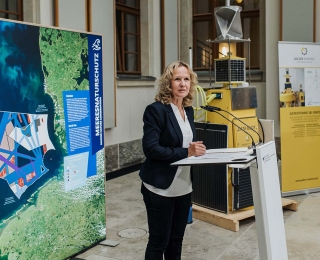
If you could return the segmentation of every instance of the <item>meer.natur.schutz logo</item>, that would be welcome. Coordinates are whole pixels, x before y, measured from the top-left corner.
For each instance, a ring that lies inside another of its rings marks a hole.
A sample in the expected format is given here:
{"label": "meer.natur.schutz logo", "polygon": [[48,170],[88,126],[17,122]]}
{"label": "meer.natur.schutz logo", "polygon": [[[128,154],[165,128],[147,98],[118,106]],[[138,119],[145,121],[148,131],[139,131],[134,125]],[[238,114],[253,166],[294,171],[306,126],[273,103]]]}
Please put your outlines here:
{"label": "meer.natur.schutz logo", "polygon": [[101,48],[100,43],[101,45],[101,43],[100,39],[96,39],[92,45],[92,49],[96,51],[100,50]]}

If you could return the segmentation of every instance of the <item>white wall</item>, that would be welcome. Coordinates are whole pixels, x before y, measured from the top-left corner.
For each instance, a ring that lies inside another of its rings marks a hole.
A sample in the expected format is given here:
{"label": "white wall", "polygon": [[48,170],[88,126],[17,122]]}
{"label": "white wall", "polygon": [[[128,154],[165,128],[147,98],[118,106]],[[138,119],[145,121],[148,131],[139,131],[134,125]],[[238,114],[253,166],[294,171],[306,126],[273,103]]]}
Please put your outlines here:
{"label": "white wall", "polygon": [[116,101],[117,106],[116,111],[117,111],[116,118],[116,128],[107,129],[105,132],[105,145],[107,146],[115,144],[122,143],[134,140],[141,139],[143,134],[143,126],[142,119],[145,108],[147,105],[153,102],[155,94],[154,81],[147,82],[141,81],[137,81],[135,85],[130,82],[118,81],[117,84],[118,84],[116,96],[117,96]]}
{"label": "white wall", "polygon": [[266,119],[270,119],[274,120],[275,134],[276,138],[280,136],[279,115],[279,89],[278,60],[278,44],[280,32],[280,4],[278,0],[265,0],[266,34]]}
{"label": "white wall", "polygon": [[165,38],[165,66],[179,59],[179,52],[178,48],[179,44],[179,18],[178,5],[177,0],[164,0],[164,16]]}
{"label": "white wall", "polygon": [[59,27],[71,29],[76,30],[85,31],[86,29],[86,7],[85,0],[74,0],[62,1],[60,0],[58,3],[58,11]]}
{"label": "white wall", "polygon": [[54,24],[54,20],[53,1],[51,0],[36,0],[36,7],[37,17],[36,21],[39,25],[40,24],[47,26],[53,26]]}
{"label": "white wall", "polygon": [[36,21],[36,10],[34,0],[25,0],[24,3],[23,13],[24,21],[26,22],[35,23]]}
{"label": "white wall", "polygon": [[162,71],[161,70],[161,27],[160,8],[161,10],[160,0],[149,0],[149,4],[150,2],[154,3],[151,5],[152,11],[149,16],[148,18],[150,26],[150,34],[151,42],[152,46],[150,51],[151,51],[150,59],[151,67],[150,65],[151,69],[150,72],[152,73],[148,76],[153,76],[157,78],[161,75]]}
{"label": "white wall", "polygon": [[140,0],[141,9],[140,14],[140,19],[141,39],[143,39],[141,42],[141,76],[159,76],[161,69],[161,58],[160,54],[161,46],[161,37],[160,8],[161,10],[160,0]]}
{"label": "white wall", "polygon": [[23,17],[25,22],[41,24],[47,26],[51,26],[54,24],[53,9],[53,0],[24,0],[23,3]]}
{"label": "white wall", "polygon": [[314,0],[282,0],[282,40],[285,41],[308,42],[313,42],[313,24],[314,20],[313,13]]}
{"label": "white wall", "polygon": [[114,28],[115,28],[114,6],[113,1],[98,0],[94,0],[92,3],[92,33],[102,34],[103,49],[103,78],[104,114],[104,128],[110,128],[115,126],[115,84],[116,86],[115,77],[116,72],[115,65],[115,43],[114,38],[115,32]]}

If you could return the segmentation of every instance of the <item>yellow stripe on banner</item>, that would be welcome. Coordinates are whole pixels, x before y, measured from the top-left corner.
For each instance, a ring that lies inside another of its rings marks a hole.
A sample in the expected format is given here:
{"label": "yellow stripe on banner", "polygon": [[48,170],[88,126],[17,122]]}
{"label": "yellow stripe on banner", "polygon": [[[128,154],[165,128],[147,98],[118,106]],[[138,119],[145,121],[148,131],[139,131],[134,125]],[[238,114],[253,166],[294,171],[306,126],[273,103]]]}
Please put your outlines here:
{"label": "yellow stripe on banner", "polygon": [[284,107],[280,108],[280,122],[281,140],[282,192],[301,190],[312,188],[320,187],[320,173],[319,169],[320,155],[320,107],[316,106],[311,107]]}

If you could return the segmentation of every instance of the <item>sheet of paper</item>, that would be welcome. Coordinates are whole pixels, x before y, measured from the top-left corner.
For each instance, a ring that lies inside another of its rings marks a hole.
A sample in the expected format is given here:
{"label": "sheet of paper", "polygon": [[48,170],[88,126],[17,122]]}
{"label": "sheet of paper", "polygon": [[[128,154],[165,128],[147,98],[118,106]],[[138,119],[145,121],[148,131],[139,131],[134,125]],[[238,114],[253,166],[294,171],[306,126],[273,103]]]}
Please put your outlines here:
{"label": "sheet of paper", "polygon": [[231,158],[229,159],[233,158],[242,157],[240,156],[246,155],[246,151],[241,151],[243,152],[224,152],[206,153],[205,155],[201,156],[196,156],[198,157],[193,156],[188,158],[189,159],[195,160],[208,159],[215,159],[226,158],[224,159]]}
{"label": "sheet of paper", "polygon": [[248,155],[252,153],[252,149],[248,150],[248,148],[226,148],[222,149],[211,149],[207,150],[205,155],[196,157],[194,156],[189,157],[188,159],[194,160],[211,159],[229,159],[238,158],[242,156]]}
{"label": "sheet of paper", "polygon": [[248,148],[244,147],[239,147],[241,148],[230,148],[214,149],[208,149],[206,152],[206,154],[213,153],[230,153],[243,152],[248,151]]}
{"label": "sheet of paper", "polygon": [[193,159],[190,157],[187,158],[173,163],[170,165],[174,166],[179,165],[177,166],[187,165],[191,165],[210,164],[238,164],[245,165],[251,161],[255,159],[255,156],[247,155],[242,155],[242,156],[234,158],[214,158],[212,159],[197,157],[197,159]]}

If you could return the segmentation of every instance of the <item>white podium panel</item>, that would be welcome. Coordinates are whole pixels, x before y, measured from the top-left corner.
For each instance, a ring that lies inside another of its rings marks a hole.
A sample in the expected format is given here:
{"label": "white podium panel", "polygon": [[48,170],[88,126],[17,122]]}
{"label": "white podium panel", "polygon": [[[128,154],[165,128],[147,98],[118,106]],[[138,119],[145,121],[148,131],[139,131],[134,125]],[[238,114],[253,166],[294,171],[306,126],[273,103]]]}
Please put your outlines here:
{"label": "white podium panel", "polygon": [[257,160],[258,169],[253,167],[250,168],[254,206],[256,221],[260,260],[286,260],[288,259],[286,242],[284,224],[279,180],[275,142],[271,141],[261,146],[256,148]]}

